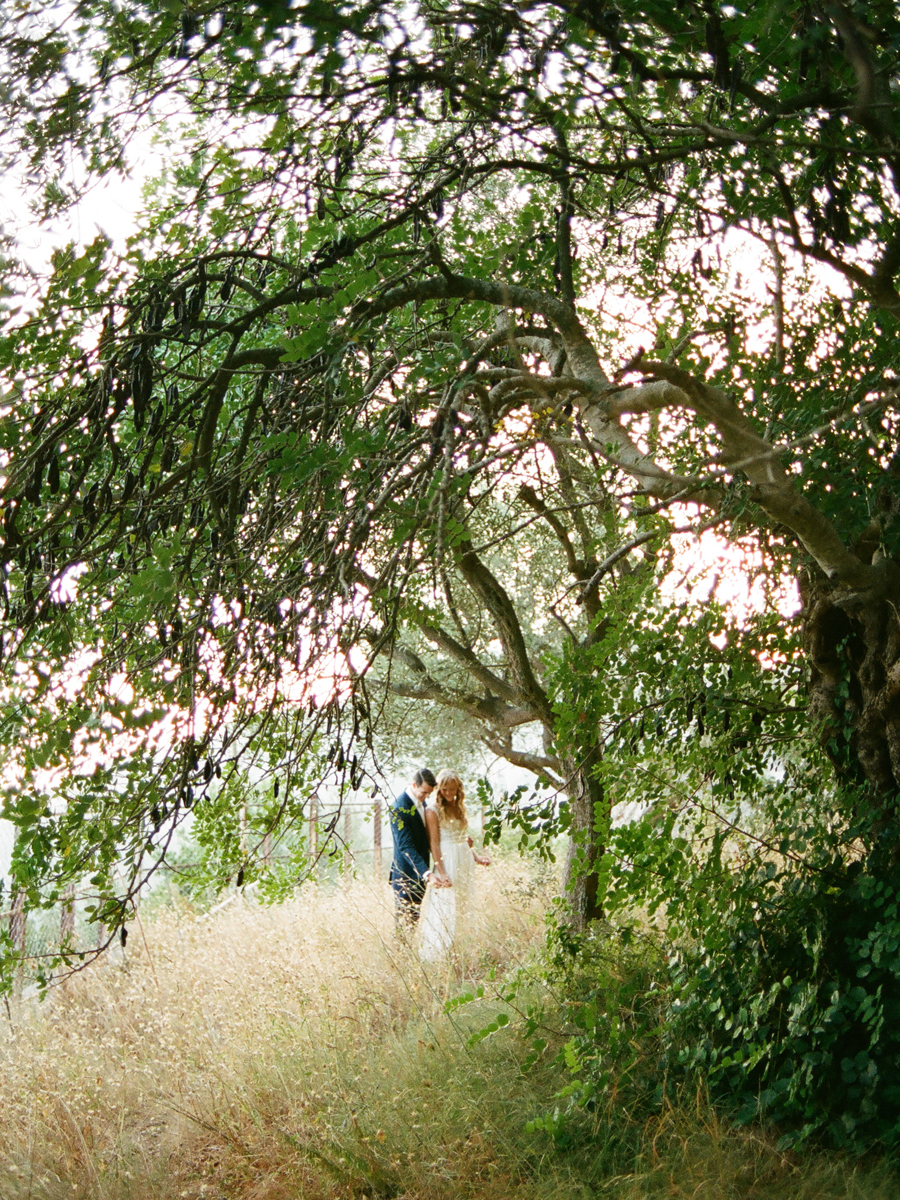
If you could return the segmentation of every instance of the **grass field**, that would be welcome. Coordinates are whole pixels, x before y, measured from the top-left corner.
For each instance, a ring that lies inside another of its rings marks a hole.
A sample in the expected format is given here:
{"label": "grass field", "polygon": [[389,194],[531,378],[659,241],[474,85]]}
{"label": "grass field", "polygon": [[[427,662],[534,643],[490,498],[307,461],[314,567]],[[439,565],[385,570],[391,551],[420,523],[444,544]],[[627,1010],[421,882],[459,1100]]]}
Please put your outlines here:
{"label": "grass field", "polygon": [[[533,997],[546,987],[537,968],[549,898],[526,866],[500,862],[482,877],[481,921],[452,963],[425,970],[412,949],[396,942],[387,887],[357,881],[335,891],[308,887],[291,903],[268,909],[236,900],[210,917],[175,905],[131,926],[127,959],[91,970],[54,989],[46,1002],[15,1007],[0,1031],[0,1197],[4,1200],[175,1200],[319,1200],[368,1196],[410,1200],[575,1200],[582,1197],[775,1200],[886,1200],[900,1197],[897,1182],[881,1164],[777,1152],[774,1140],[758,1131],[733,1130],[695,1093],[660,1111],[627,1111],[612,1092],[605,1110],[582,1114],[563,1148],[546,1133],[525,1133],[527,1121],[551,1110],[565,1078],[553,1055],[525,1074],[516,1011],[496,998],[506,974],[534,965]],[[473,1045],[468,1039],[499,1011],[509,1012],[510,1025]],[[445,1002],[482,984],[483,999],[445,1011]],[[565,1032],[547,1031],[551,1047]]]}

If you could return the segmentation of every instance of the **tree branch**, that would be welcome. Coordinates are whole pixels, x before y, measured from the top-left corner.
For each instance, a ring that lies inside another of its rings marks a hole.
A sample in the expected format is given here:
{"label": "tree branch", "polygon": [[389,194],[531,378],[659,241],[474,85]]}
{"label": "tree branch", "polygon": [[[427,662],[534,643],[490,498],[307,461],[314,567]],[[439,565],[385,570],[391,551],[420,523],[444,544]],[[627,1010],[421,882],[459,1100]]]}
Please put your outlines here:
{"label": "tree branch", "polygon": [[549,727],[553,724],[553,714],[549,699],[534,675],[521,629],[514,607],[501,583],[478,557],[470,541],[462,544],[457,560],[461,573],[489,612],[505,652],[510,673],[521,700],[535,711],[536,718]]}

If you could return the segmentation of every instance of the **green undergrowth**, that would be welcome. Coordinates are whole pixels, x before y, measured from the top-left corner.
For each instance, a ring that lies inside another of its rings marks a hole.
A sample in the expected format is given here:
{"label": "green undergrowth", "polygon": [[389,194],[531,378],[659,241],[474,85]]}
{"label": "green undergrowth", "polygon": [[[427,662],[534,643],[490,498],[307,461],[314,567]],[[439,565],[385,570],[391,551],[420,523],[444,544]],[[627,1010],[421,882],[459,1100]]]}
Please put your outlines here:
{"label": "green undergrowth", "polygon": [[453,962],[425,970],[413,950],[395,942],[389,908],[359,889],[337,896],[311,891],[304,901],[268,910],[230,908],[212,918],[163,913],[146,925],[146,940],[126,965],[77,979],[0,1044],[0,1195],[5,1200],[395,1200],[586,1200],[590,1197],[777,1200],[897,1200],[900,1186],[885,1164],[833,1154],[778,1150],[777,1131],[729,1125],[697,1084],[663,1087],[659,1075],[662,1001],[656,984],[658,957],[654,947],[603,929],[577,955],[559,944],[548,960],[542,914],[547,904],[500,868],[492,878],[488,927]]}

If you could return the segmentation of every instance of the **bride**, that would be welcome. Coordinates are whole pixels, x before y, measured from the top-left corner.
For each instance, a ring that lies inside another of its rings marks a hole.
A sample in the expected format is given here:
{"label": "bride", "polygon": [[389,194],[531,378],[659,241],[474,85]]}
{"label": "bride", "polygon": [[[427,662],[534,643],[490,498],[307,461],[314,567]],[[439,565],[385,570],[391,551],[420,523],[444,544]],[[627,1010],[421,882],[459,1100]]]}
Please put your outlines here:
{"label": "bride", "polygon": [[472,839],[469,835],[463,786],[458,773],[443,769],[438,775],[435,790],[426,807],[425,814],[436,886],[429,886],[420,919],[420,959],[425,962],[436,962],[446,955],[453,944],[458,924],[463,927],[468,924],[473,901],[474,879],[474,863],[489,865],[490,859],[475,852]]}

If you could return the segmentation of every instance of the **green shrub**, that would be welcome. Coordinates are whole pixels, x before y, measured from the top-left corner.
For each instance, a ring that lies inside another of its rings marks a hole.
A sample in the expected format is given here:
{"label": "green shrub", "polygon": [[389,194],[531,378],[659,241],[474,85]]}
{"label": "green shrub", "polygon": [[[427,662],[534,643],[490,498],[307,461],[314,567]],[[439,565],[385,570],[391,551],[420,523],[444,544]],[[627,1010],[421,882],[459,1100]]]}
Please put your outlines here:
{"label": "green shrub", "polygon": [[729,1099],[743,1121],[761,1115],[784,1128],[783,1144],[801,1144],[813,1136],[859,1151],[879,1144],[896,1151],[900,1135],[900,871],[875,869],[873,863],[857,861],[822,874],[794,870],[777,877],[764,869],[745,896],[707,937],[674,953],[670,963],[674,997],[666,1042],[666,1062],[671,1068],[699,1070],[706,1074],[713,1095]]}

